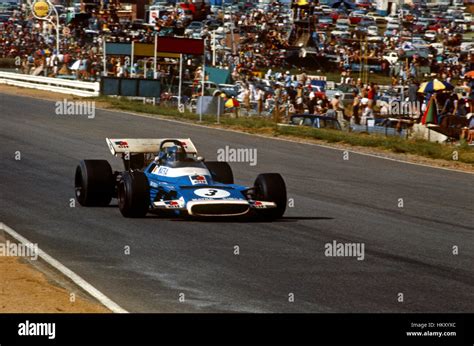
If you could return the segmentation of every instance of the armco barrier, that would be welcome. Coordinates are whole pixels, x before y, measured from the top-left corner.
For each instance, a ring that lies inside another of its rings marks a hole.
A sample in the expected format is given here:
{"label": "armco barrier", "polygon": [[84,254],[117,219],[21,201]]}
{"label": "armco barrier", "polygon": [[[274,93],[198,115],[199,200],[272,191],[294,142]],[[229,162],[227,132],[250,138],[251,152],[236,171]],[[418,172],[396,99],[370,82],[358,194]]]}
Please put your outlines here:
{"label": "armco barrier", "polygon": [[100,95],[115,96],[141,97],[148,98],[159,98],[161,95],[161,84],[160,80],[136,78],[107,77],[106,77],[102,77],[100,84]]}
{"label": "armco barrier", "polygon": [[49,91],[85,97],[90,97],[99,96],[100,88],[100,82],[86,82],[71,80],[67,80],[56,78],[45,77],[5,72],[0,72],[0,84],[5,84],[15,86]]}

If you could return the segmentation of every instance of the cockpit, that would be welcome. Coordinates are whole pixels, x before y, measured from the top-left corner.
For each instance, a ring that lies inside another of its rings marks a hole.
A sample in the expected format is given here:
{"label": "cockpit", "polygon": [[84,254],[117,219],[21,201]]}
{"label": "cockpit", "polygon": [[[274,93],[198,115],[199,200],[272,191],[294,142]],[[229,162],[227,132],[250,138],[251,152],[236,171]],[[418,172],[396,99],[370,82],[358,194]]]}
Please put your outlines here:
{"label": "cockpit", "polygon": [[158,155],[155,159],[155,163],[159,164],[161,166],[166,166],[174,168],[183,167],[201,167],[205,168],[204,163],[196,158],[194,154],[187,153],[179,146],[167,146],[169,147],[162,148]]}

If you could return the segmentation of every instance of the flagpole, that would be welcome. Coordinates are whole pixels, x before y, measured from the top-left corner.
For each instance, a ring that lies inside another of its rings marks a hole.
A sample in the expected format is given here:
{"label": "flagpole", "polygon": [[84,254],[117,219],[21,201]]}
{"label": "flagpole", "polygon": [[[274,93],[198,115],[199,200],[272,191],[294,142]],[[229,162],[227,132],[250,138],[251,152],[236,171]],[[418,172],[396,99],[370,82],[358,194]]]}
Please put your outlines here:
{"label": "flagpole", "polygon": [[157,79],[157,37],[158,37],[157,33],[155,33],[154,44],[154,72],[153,79]]}
{"label": "flagpole", "polygon": [[103,39],[103,76],[106,77],[108,75],[107,70],[107,64],[106,47],[106,38],[104,34]]}
{"label": "flagpole", "polygon": [[181,109],[181,103],[182,85],[182,81],[183,63],[183,54],[180,54],[179,61],[179,73],[178,92],[178,108]]}
{"label": "flagpole", "polygon": [[134,64],[134,41],[132,41],[131,46],[131,60],[130,73],[130,77],[133,78],[134,76],[133,66]]}
{"label": "flagpole", "polygon": [[206,38],[204,38],[204,50],[203,59],[202,78],[202,83],[201,100],[200,107],[199,122],[202,122],[203,108],[205,82],[205,78],[206,58]]}

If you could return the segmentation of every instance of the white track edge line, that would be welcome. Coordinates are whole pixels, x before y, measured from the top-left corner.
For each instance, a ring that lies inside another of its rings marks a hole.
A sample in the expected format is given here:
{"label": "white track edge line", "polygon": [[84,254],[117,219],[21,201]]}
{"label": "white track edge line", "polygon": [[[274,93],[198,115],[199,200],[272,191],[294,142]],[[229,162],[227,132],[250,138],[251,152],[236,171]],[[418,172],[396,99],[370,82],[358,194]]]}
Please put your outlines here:
{"label": "white track edge line", "polygon": [[[68,268],[55,259],[39,248],[38,249],[38,256],[55,269],[68,278],[85,291],[114,313],[129,313],[121,307],[85,280]],[[11,228],[0,222],[0,230],[4,231],[21,243],[25,245],[32,244],[31,242]]]}
{"label": "white track edge line", "polygon": [[326,145],[308,142],[294,140],[287,138],[283,138],[273,137],[241,131],[232,129],[228,129],[219,127],[215,127],[172,119],[166,119],[164,116],[157,114],[157,116],[145,113],[141,113],[97,107],[98,110],[114,113],[114,112],[118,113],[127,114],[158,120],[181,124],[204,128],[230,132],[267,139],[289,142],[297,144],[301,144],[315,146],[334,150],[345,151],[356,154],[402,163],[419,166],[436,169],[446,170],[453,172],[469,174],[474,174],[474,172],[465,171],[456,169],[420,163],[417,163],[404,160],[387,157],[380,155],[369,153],[360,152],[352,149],[339,148]]}

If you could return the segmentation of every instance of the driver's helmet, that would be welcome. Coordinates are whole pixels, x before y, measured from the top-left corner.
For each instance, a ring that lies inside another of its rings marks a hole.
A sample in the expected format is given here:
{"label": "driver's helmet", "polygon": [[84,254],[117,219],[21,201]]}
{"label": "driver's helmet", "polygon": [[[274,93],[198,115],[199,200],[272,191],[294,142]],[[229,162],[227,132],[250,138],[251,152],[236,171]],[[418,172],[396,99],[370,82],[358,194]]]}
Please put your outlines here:
{"label": "driver's helmet", "polygon": [[167,158],[165,157],[167,156],[165,151],[160,151],[156,157],[155,158],[155,163],[158,163],[163,161]]}
{"label": "driver's helmet", "polygon": [[167,148],[166,149],[166,159],[170,161],[181,161],[185,159],[186,155],[186,154],[181,147],[177,146],[171,146]]}

